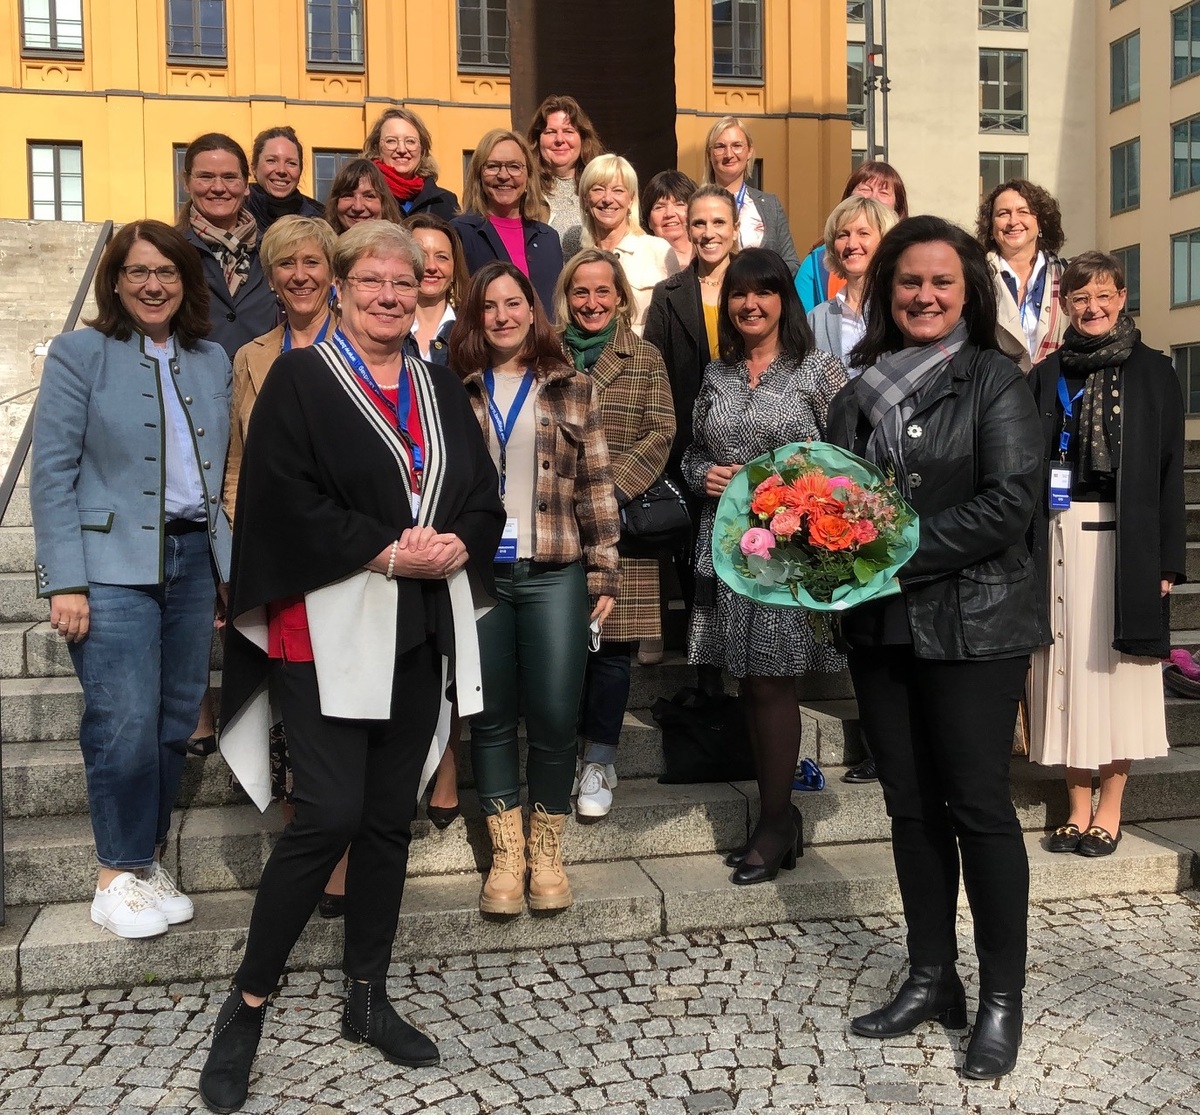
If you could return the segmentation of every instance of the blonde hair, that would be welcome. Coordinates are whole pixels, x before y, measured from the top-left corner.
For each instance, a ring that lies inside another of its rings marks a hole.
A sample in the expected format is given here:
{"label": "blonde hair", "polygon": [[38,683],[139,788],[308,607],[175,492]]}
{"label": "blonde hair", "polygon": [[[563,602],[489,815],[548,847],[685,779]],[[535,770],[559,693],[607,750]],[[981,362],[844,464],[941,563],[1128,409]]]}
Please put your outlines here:
{"label": "blonde hair", "polygon": [[519,147],[526,165],[527,184],[521,202],[521,214],[524,219],[541,221],[546,210],[540,183],[539,166],[527,141],[513,130],[491,129],[481,138],[471,158],[464,184],[462,211],[475,213],[486,218],[489,214],[482,183],[483,166],[490,158],[496,146],[503,141],[513,142]]}
{"label": "blonde hair", "polygon": [[324,219],[287,215],[276,220],[262,237],[259,251],[262,268],[268,276],[278,261],[284,258],[305,242],[312,241],[316,243],[330,265],[338,238],[331,227]]}
{"label": "blonde hair", "polygon": [[838,204],[828,217],[824,227],[825,264],[828,269],[840,278],[847,278],[834,249],[837,233],[858,217],[863,216],[883,238],[901,219],[894,211],[874,198],[852,195]]}
{"label": "blonde hair", "polygon": [[582,223],[581,244],[585,247],[592,247],[597,240],[597,227],[587,202],[587,195],[594,186],[619,181],[629,193],[630,203],[628,214],[629,233],[636,235],[646,235],[641,220],[637,175],[632,165],[623,156],[607,153],[598,156],[587,165],[580,177],[578,192]]}
{"label": "blonde hair", "polygon": [[[719,118],[706,135],[705,148],[704,183],[715,183],[716,179],[712,159],[712,149],[723,132],[731,128],[738,128],[744,135],[748,147],[752,152],[754,146],[752,136],[743,121],[738,117],[732,115]],[[756,160],[752,155],[747,164],[744,176],[747,181],[752,177]]]}
{"label": "blonde hair", "polygon": [[617,319],[623,326],[632,327],[633,294],[618,257],[614,253],[595,247],[587,247],[575,254],[566,264],[556,284],[554,298],[555,327],[560,333],[564,332],[571,320],[568,302],[568,290],[579,267],[593,263],[608,263],[612,270],[614,287],[618,295]]}
{"label": "blonde hair", "polygon": [[416,129],[421,147],[421,157],[414,175],[423,178],[437,178],[438,166],[432,154],[432,137],[427,127],[418,115],[406,108],[394,107],[385,110],[375,122],[364,144],[363,157],[373,160],[382,159],[380,146],[383,126],[389,119],[402,119]]}

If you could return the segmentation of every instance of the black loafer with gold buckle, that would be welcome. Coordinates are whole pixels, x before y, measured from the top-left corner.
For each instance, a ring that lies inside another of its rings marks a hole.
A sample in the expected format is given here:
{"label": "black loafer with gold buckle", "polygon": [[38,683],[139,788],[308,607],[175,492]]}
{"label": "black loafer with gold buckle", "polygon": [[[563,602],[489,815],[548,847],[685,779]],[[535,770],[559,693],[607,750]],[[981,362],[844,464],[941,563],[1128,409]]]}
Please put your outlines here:
{"label": "black loafer with gold buckle", "polygon": [[1073,822],[1059,827],[1049,836],[1046,847],[1049,852],[1056,853],[1075,853],[1079,847],[1082,835],[1080,830]]}
{"label": "black loafer with gold buckle", "polygon": [[1120,841],[1122,833],[1119,829],[1115,837],[1106,830],[1097,826],[1092,826],[1081,837],[1078,844],[1077,853],[1084,856],[1093,858],[1106,856],[1113,853]]}

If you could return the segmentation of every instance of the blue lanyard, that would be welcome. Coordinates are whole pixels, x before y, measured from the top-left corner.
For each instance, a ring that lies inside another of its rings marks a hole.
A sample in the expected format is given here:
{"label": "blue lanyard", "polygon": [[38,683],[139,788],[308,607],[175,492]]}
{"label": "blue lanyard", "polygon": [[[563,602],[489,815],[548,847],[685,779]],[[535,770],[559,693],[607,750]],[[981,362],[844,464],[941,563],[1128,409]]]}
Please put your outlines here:
{"label": "blue lanyard", "polygon": [[1067,426],[1068,421],[1073,417],[1073,404],[1081,398],[1084,393],[1084,387],[1080,389],[1073,397],[1069,397],[1065,377],[1060,376],[1057,386],[1058,397],[1063,409],[1064,419],[1059,441],[1059,452],[1064,460],[1070,443],[1070,433]]}
{"label": "blue lanyard", "polygon": [[[290,325],[285,323],[284,328],[282,347],[281,351],[285,353],[291,351],[293,346]],[[328,315],[320,331],[314,340],[312,344],[319,344],[325,340],[332,319],[332,315]]]}
{"label": "blue lanyard", "polygon": [[495,378],[491,368],[485,370],[483,375],[487,396],[488,411],[498,439],[500,464],[499,472],[500,486],[500,494],[503,500],[506,489],[506,447],[515,427],[517,420],[533,384],[535,378],[532,368],[526,371],[510,407],[507,417],[502,416],[495,401],[494,392]]}
{"label": "blue lanyard", "polygon": [[739,215],[745,202],[747,195],[747,186],[744,181],[735,196],[735,203]]}
{"label": "blue lanyard", "polygon": [[[349,364],[359,380],[383,405],[395,419],[397,429],[401,434],[412,456],[413,470],[417,475],[417,484],[423,468],[423,455],[420,447],[413,440],[405,424],[411,405],[411,389],[406,360],[402,352],[398,391],[398,404],[392,402],[374,378],[362,359],[341,331],[337,328],[332,335],[332,342]],[[401,419],[402,413],[406,419]]]}

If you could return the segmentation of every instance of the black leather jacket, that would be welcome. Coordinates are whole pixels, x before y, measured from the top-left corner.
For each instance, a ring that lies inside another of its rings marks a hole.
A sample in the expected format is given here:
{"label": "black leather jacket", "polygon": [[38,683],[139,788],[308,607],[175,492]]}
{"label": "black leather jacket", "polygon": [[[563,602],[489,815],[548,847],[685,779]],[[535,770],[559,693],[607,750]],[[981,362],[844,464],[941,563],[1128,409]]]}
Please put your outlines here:
{"label": "black leather jacket", "polygon": [[[1026,533],[1039,495],[1042,448],[1041,425],[1033,396],[1016,365],[997,351],[982,350],[968,343],[915,397],[915,410],[906,425],[904,450],[913,506],[920,517],[919,549],[900,574],[915,656],[939,660],[977,660],[1018,656],[1050,641],[1045,606],[1026,543]],[[831,403],[827,440],[863,454],[871,428],[850,383]],[[854,622],[854,612],[847,613],[842,627],[851,646],[871,642],[857,633],[870,626]]]}

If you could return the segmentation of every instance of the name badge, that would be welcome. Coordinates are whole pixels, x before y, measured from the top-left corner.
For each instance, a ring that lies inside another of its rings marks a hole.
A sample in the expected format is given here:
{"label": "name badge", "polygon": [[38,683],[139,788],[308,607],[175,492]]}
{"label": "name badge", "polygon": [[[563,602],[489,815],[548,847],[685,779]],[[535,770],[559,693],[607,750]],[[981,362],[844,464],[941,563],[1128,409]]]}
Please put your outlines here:
{"label": "name badge", "polygon": [[417,520],[421,506],[422,498],[421,493],[413,491],[410,499],[412,519],[415,525]]}
{"label": "name badge", "polygon": [[505,524],[500,542],[494,559],[495,563],[515,563],[518,559],[518,546],[519,522],[517,517],[508,517]]}
{"label": "name badge", "polygon": [[1065,466],[1051,467],[1049,477],[1049,506],[1051,510],[1058,511],[1070,509],[1073,468]]}

